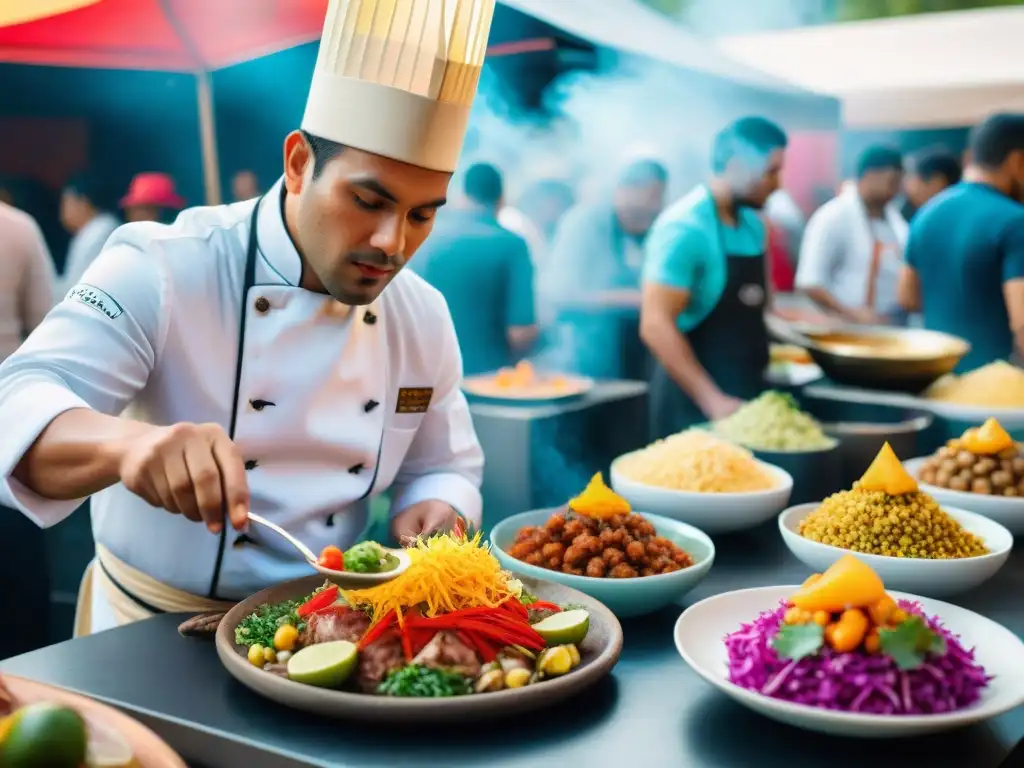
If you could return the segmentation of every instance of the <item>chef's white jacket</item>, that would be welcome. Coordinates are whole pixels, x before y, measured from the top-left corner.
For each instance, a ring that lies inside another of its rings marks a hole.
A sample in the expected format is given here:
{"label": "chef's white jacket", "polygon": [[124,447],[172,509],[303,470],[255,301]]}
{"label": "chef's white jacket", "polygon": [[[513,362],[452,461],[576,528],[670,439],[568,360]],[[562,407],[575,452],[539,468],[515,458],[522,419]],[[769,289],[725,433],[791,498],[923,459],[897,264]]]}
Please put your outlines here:
{"label": "chef's white jacket", "polygon": [[[849,308],[866,307],[873,252],[879,236],[854,185],[847,185],[839,195],[822,206],[811,216],[803,235],[795,282],[797,289],[824,288],[842,305]],[[892,316],[899,311],[898,284],[909,228],[896,206],[891,204],[885,207],[884,220],[894,239],[888,243],[883,242],[875,286],[875,310],[883,316]]]}
{"label": "chef's white jacket", "polygon": [[[330,543],[346,547],[367,528],[369,497],[391,488],[393,514],[421,500],[441,499],[479,525],[483,457],[461,389],[461,359],[450,315],[441,295],[409,270],[403,270],[372,305],[350,308],[299,287],[302,263],[283,223],[280,181],[262,201],[256,226],[259,246],[254,286],[244,298],[247,308],[234,440],[246,458],[252,510],[280,524],[316,551]],[[10,477],[13,468],[47,424],[65,410],[84,407],[159,424],[216,422],[229,430],[232,415],[247,244],[255,200],[227,206],[189,209],[171,226],[149,223],[129,224],[117,230],[96,262],[18,351],[0,367],[0,502],[17,508],[45,527],[59,522],[82,502],[43,499]],[[94,496],[92,507],[94,538],[127,564],[171,586],[198,595],[233,601],[274,583],[310,573],[286,543],[254,528],[241,540],[233,530],[214,536],[202,526],[153,507],[118,484]],[[398,407],[400,389],[433,388],[425,413]]]}

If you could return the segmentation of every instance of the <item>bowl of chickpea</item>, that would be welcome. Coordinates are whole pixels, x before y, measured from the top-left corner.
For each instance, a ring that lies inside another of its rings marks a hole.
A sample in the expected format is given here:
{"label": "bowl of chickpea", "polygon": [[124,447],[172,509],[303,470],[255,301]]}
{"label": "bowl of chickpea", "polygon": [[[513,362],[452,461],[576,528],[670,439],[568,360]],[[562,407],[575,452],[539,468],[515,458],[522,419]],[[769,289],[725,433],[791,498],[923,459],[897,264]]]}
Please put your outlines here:
{"label": "bowl of chickpea", "polygon": [[712,540],[700,530],[688,524],[660,516],[630,512],[601,518],[576,514],[566,507],[521,513],[506,519],[493,528],[491,536],[492,551],[506,569],[529,576],[570,586],[600,601],[618,617],[623,618],[647,614],[678,601],[704,579],[712,565],[716,552]]}

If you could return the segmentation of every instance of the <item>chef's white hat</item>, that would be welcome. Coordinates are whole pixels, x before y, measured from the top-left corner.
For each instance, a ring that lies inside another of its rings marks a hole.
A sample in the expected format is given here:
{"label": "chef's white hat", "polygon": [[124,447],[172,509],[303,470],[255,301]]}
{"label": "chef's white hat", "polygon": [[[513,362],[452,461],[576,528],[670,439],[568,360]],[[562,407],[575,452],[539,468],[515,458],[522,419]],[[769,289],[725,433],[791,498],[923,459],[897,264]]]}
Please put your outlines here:
{"label": "chef's white hat", "polygon": [[456,168],[485,55],[496,0],[330,0],[302,126],[308,133],[348,146],[429,169],[450,172]]}

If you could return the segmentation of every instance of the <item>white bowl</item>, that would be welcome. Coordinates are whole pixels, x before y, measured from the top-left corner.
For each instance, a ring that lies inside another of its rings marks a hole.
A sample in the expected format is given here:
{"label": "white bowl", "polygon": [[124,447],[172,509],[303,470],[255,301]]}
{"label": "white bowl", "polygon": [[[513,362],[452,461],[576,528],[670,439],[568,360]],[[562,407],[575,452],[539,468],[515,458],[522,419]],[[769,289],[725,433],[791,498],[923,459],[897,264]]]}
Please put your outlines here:
{"label": "white bowl", "polygon": [[701,677],[736,701],[769,718],[801,728],[839,736],[871,738],[886,738],[916,736],[948,730],[991,719],[1024,704],[1024,642],[1011,631],[991,620],[961,607],[900,592],[889,592],[894,598],[918,601],[926,614],[938,616],[952,633],[958,635],[966,648],[975,647],[977,662],[994,678],[983,692],[979,701],[970,707],[956,712],[932,715],[899,715],[889,716],[839,712],[779,700],[740,687],[728,681],[727,653],[723,637],[757,618],[760,613],[774,609],[797,590],[799,586],[775,586],[735,591],[708,598],[691,606],[678,619],[674,632],[676,647],[683,658]]}
{"label": "white bowl", "polygon": [[325,568],[316,563],[311,562],[312,567],[342,589],[352,590],[373,587],[391,580],[406,570],[410,564],[409,555],[405,549],[396,549],[381,547],[385,552],[394,556],[398,559],[398,564],[393,570],[376,573],[362,573],[347,571],[337,571]]}
{"label": "white bowl", "polygon": [[943,506],[943,510],[967,531],[980,537],[990,551],[988,555],[966,558],[945,560],[916,558],[901,558],[855,552],[807,539],[798,533],[798,524],[820,506],[817,502],[790,507],[779,516],[779,528],[786,545],[797,558],[816,572],[821,573],[845,554],[852,554],[870,566],[888,587],[933,597],[943,597],[965,592],[987,581],[1005,564],[1013,545],[1013,537],[1004,527],[982,516],[959,509]]}
{"label": "white bowl", "polygon": [[[957,491],[932,485],[919,481],[921,490],[934,498],[943,505],[966,510],[982,515],[1001,524],[1014,534],[1024,534],[1024,497],[1004,497]],[[904,467],[916,480],[927,456],[904,461]]]}
{"label": "white bowl", "polygon": [[767,490],[737,493],[713,493],[678,491],[644,484],[625,478],[617,468],[624,456],[615,460],[611,466],[610,477],[613,490],[627,500],[633,508],[685,522],[710,535],[728,533],[756,527],[773,517],[788,504],[793,485],[793,478],[785,470],[764,462],[757,462],[776,479],[778,486]]}

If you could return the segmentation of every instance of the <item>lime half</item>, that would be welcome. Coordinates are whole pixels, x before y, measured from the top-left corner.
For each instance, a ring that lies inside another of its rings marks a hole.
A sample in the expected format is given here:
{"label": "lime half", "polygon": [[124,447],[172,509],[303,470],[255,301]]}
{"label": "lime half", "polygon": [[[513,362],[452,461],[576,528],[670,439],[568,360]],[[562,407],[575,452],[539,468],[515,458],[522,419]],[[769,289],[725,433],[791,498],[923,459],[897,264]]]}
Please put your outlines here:
{"label": "lime half", "polygon": [[550,646],[572,644],[578,645],[583,641],[587,634],[589,627],[589,615],[587,611],[580,609],[574,609],[554,614],[533,625],[533,629],[544,638],[545,642]]}
{"label": "lime half", "polygon": [[85,760],[87,744],[87,733],[85,723],[79,714],[68,707],[44,702],[30,705],[16,711],[11,717],[0,752],[0,764],[6,768],[35,768],[43,766],[55,768],[78,768]]}
{"label": "lime half", "polygon": [[317,687],[330,688],[340,687],[347,679],[355,667],[358,659],[358,649],[353,643],[346,641],[333,641],[309,646],[297,652],[288,660],[287,667],[288,676],[293,681]]}

